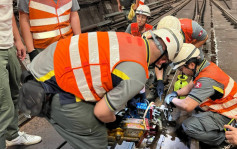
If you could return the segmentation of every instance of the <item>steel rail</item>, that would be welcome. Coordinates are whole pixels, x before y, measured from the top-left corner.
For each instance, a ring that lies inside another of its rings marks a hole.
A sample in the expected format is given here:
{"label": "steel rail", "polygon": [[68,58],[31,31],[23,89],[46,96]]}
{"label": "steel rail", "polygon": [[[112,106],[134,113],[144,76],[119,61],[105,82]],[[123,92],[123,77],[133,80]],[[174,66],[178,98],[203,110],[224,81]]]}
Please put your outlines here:
{"label": "steel rail", "polygon": [[[173,6],[173,9],[169,10],[166,10],[169,12],[161,13],[163,14],[158,16],[153,20],[148,23],[154,26],[156,26],[159,19],[165,16],[170,15],[174,15],[189,3],[191,0],[182,0],[179,4],[178,6]],[[164,9],[163,11],[165,11]]]}
{"label": "steel rail", "polygon": [[234,17],[220,5],[217,1],[213,0],[210,1],[216,6],[216,7],[220,9],[223,15],[225,16],[227,20],[231,22],[231,25],[234,25],[234,28],[237,28],[237,19]]}

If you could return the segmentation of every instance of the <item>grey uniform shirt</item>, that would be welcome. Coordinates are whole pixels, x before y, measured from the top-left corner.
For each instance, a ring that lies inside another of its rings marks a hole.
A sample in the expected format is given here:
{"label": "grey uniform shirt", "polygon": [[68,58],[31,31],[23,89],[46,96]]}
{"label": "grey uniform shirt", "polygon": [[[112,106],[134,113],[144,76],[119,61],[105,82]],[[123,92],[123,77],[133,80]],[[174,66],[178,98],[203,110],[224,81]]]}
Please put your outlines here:
{"label": "grey uniform shirt", "polygon": [[[106,102],[109,108],[113,111],[122,110],[120,109],[124,108],[128,100],[129,100],[139,93],[142,88],[144,87],[146,79],[146,74],[144,69],[140,64],[133,62],[123,62],[118,65],[117,65],[115,69],[119,70],[125,74],[129,79],[123,80],[120,81],[116,87],[115,87],[106,94]],[[116,83],[116,81],[112,76],[113,85],[115,81]]]}
{"label": "grey uniform shirt", "polygon": [[206,38],[207,34],[206,30],[203,29],[196,21],[192,21],[192,30],[193,28],[192,38],[197,40],[200,41],[204,40]]}
{"label": "grey uniform shirt", "polygon": [[[18,11],[23,11],[21,12],[29,13],[29,1],[31,0],[18,0]],[[77,0],[72,0],[72,5],[71,12],[76,11],[77,11],[81,8],[80,7]],[[54,0],[54,1],[56,4],[58,0]]]}
{"label": "grey uniform shirt", "polygon": [[[200,103],[206,100],[210,97],[217,96],[214,98],[218,99],[220,97],[218,97],[220,93],[215,89],[220,88],[218,89],[222,90],[224,89],[224,85],[210,78],[206,77],[201,77],[203,78],[198,79],[196,83],[192,89],[188,96],[189,97],[195,100],[199,103]],[[207,60],[206,62],[199,72],[210,64]],[[223,94],[222,95],[223,97]]]}

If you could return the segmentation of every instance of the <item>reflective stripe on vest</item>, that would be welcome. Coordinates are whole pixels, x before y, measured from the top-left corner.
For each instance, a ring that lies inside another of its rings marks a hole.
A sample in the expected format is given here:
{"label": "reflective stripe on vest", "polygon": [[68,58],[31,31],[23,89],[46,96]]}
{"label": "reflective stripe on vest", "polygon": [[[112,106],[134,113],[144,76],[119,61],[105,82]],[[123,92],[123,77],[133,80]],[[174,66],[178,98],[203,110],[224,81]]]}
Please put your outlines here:
{"label": "reflective stripe on vest", "polygon": [[30,24],[31,28],[30,28],[33,35],[34,45],[35,48],[39,48],[43,49],[47,47],[50,44],[62,38],[73,35],[72,30],[70,24],[70,16],[72,4],[72,0],[58,1],[57,4],[52,0],[30,0],[29,5],[29,14]]}
{"label": "reflective stripe on vest", "polygon": [[68,26],[64,28],[59,29],[51,31],[49,31],[41,33],[33,33],[33,35],[32,35],[34,39],[42,39],[55,37],[61,34],[64,34],[71,30],[71,25]]}
{"label": "reflective stripe on vest", "polygon": [[70,14],[67,15],[61,16],[60,15],[57,19],[56,17],[52,18],[38,19],[36,19],[30,20],[30,25],[33,26],[40,26],[54,24],[58,23],[58,21],[61,22],[65,22],[69,20],[70,18]]}
{"label": "reflective stripe on vest", "polygon": [[208,99],[202,102],[200,105],[201,108],[206,111],[211,111],[216,112],[223,115],[227,116],[233,116],[237,115],[237,83],[230,77],[226,74],[217,66],[213,63],[210,64],[210,65],[203,69],[195,79],[194,82],[195,85],[196,81],[202,77],[207,77],[212,79],[224,85],[224,94],[222,98],[214,100]]}
{"label": "reflective stripe on vest", "polygon": [[[138,23],[131,23],[131,33],[133,36],[137,36],[141,37],[142,36],[140,31],[139,30]],[[148,24],[145,24],[145,31],[152,30],[153,26]]]}
{"label": "reflective stripe on vest", "polygon": [[139,6],[142,5],[144,5],[144,1],[146,0],[139,0]]}
{"label": "reflective stripe on vest", "polygon": [[192,43],[193,40],[192,35],[193,31],[192,26],[192,20],[190,19],[179,19],[181,24],[181,28],[185,36],[185,43]]}
{"label": "reflective stripe on vest", "polygon": [[[54,70],[56,79],[58,84],[64,91],[69,92],[75,95],[79,98],[87,101],[94,102],[100,100],[105,94],[107,92],[113,88],[112,83],[111,73],[116,66],[118,64],[123,61],[132,61],[137,62],[143,66],[148,76],[148,72],[146,58],[146,47],[144,42],[142,38],[133,37],[130,35],[124,33],[108,32],[92,32],[90,33],[86,33],[75,36],[59,41],[57,45],[54,56]],[[136,52],[131,52],[131,50],[136,50]]]}

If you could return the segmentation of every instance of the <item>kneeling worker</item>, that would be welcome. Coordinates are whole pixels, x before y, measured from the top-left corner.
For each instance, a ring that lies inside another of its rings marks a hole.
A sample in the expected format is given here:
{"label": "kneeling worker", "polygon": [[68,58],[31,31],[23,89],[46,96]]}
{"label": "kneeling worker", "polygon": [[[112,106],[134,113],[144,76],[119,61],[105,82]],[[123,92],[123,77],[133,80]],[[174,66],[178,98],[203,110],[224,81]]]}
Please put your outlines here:
{"label": "kneeling worker", "polygon": [[[165,101],[168,104],[173,103],[176,107],[189,112],[193,110],[199,105],[205,112],[198,114],[187,119],[183,122],[182,126],[186,134],[193,138],[210,145],[220,145],[225,139],[224,125],[230,121],[230,117],[237,115],[237,85],[235,81],[218,67],[218,66],[213,63],[206,60],[200,55],[201,51],[192,44],[188,44],[184,43],[179,53],[172,63],[174,68],[172,69],[178,69],[185,74],[193,77],[193,81],[183,88],[166,96]],[[181,100],[176,97],[180,96],[186,96],[187,94],[187,98]]]}
{"label": "kneeling worker", "polygon": [[[114,112],[124,108],[129,99],[133,97],[144,87],[145,81],[148,76],[148,67],[149,63],[153,64],[161,64],[169,60],[173,60],[175,55],[179,50],[183,43],[181,34],[175,30],[160,29],[152,32],[148,39],[143,39],[139,37],[134,37],[126,33],[106,32],[97,32],[85,33],[61,40],[51,45],[38,55],[34,59],[30,65],[29,69],[36,79],[42,83],[46,93],[56,93],[52,99],[50,115],[50,122],[61,136],[73,147],[78,149],[101,148],[107,148],[107,130],[104,123],[113,122],[116,118]],[[28,96],[31,92],[26,91]]]}

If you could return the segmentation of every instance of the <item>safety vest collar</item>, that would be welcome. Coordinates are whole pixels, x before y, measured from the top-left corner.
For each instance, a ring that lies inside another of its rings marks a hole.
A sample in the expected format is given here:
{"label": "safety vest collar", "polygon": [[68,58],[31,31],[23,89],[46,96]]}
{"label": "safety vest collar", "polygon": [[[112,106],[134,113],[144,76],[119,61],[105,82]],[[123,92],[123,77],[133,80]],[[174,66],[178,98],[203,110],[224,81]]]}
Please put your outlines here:
{"label": "safety vest collar", "polygon": [[199,68],[196,72],[195,76],[193,77],[196,78],[198,76],[201,71],[209,65],[211,64],[205,59],[204,59],[202,63],[201,63]]}
{"label": "safety vest collar", "polygon": [[[67,10],[71,9],[72,5],[72,1],[70,1],[67,3],[61,6],[60,5],[58,9],[57,7],[58,7],[57,5],[51,6],[46,4],[31,0],[30,5],[29,3],[29,7],[37,10],[45,12],[56,15],[57,16],[59,16],[66,12]],[[55,4],[54,0],[53,3]]]}

